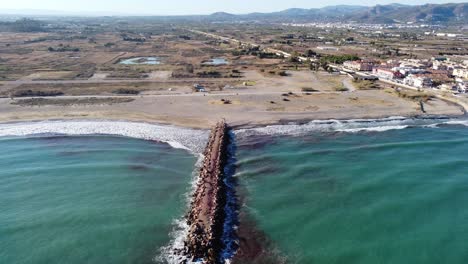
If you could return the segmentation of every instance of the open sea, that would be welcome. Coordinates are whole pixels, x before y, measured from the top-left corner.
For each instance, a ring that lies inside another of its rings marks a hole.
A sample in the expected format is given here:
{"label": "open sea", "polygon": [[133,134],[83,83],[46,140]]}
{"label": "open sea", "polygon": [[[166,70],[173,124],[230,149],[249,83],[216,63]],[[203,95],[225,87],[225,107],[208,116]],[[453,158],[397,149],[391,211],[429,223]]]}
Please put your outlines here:
{"label": "open sea", "polygon": [[[468,122],[397,120],[374,124],[319,123],[251,129],[236,132],[235,172],[241,213],[240,226],[247,225],[254,237],[242,237],[255,240],[260,233],[269,260],[252,259],[242,263],[309,263],[313,264],[346,263],[421,263],[468,263],[468,155]],[[180,220],[187,210],[187,198],[191,192],[198,154],[184,149],[176,149],[165,143],[117,136],[91,135],[55,136],[51,135],[33,136],[0,136],[0,263],[16,264],[83,263],[163,263],[162,249],[174,242],[176,220]]]}
{"label": "open sea", "polygon": [[279,252],[279,259],[286,259],[288,263],[305,263],[320,264],[341,263],[345,264],[406,263],[418,264],[455,263],[468,263],[468,248],[466,243],[468,236],[468,128],[464,126],[443,125],[438,127],[417,127],[379,132],[374,131],[313,133],[297,136],[253,136],[239,140],[237,154],[238,164],[236,176],[245,198],[242,210],[254,220],[256,230],[261,230],[268,240],[271,252]]}
{"label": "open sea", "polygon": [[169,242],[174,219],[180,218],[184,214],[186,207],[186,194],[189,189],[196,157],[184,150],[171,148],[169,145],[136,139],[108,136],[52,136],[48,137],[7,137],[0,140],[0,263],[11,264],[40,264],[63,263],[71,264],[136,263],[154,263],[153,259],[159,254],[159,249]]}

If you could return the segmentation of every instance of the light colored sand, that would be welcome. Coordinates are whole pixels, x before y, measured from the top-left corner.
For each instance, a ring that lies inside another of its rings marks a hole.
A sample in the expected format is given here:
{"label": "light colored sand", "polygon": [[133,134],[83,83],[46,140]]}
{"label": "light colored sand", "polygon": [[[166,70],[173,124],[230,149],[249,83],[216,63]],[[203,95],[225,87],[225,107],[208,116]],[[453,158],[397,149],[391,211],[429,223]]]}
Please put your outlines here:
{"label": "light colored sand", "polygon": [[94,75],[90,78],[88,79],[91,80],[102,80],[106,79],[109,74],[110,73],[99,72],[101,73],[94,73]]}
{"label": "light colored sand", "polygon": [[171,77],[172,73],[172,71],[154,71],[149,74],[149,79],[162,80],[167,80]]}
{"label": "light colored sand", "polygon": [[[109,105],[24,107],[9,104],[12,100],[5,98],[0,100],[0,121],[38,120],[51,119],[101,119],[124,120],[164,123],[197,128],[207,128],[216,123],[219,119],[224,118],[232,125],[249,125],[270,124],[288,120],[341,119],[364,118],[375,118],[391,116],[405,116],[422,115],[418,103],[397,97],[384,91],[357,91],[350,93],[336,93],[301,95],[293,95],[288,97],[288,102],[284,101],[280,93],[260,94],[247,94],[211,95],[203,96],[203,94],[164,96],[148,96],[136,97],[135,101],[128,103]],[[461,115],[462,111],[456,106],[434,99],[425,106],[428,115]],[[233,104],[223,104],[220,99],[230,100]],[[274,105],[269,101],[275,101]]]}
{"label": "light colored sand", "polygon": [[[207,128],[215,124],[219,119],[224,118],[232,125],[249,125],[270,124],[285,121],[328,119],[376,118],[392,116],[406,116],[423,115],[417,102],[397,97],[395,93],[379,90],[366,91],[356,90],[341,93],[335,92],[335,87],[353,85],[346,76],[332,75],[324,72],[298,71],[291,71],[287,77],[283,77],[252,71],[246,71],[243,79],[229,82],[222,79],[209,80],[220,86],[233,83],[233,87],[222,91],[214,91],[210,94],[192,93],[191,88],[194,81],[182,80],[176,87],[170,84],[169,71],[156,71],[151,74],[151,78],[159,79],[166,87],[148,90],[134,98],[134,102],[109,105],[86,105],[26,107],[11,104],[11,99],[6,98],[0,99],[0,121],[38,120],[51,119],[105,119],[139,121],[164,123],[199,128]],[[463,114],[459,107],[436,98],[425,104],[426,115],[459,115]],[[321,92],[307,95],[300,92],[303,87],[313,88]],[[105,84],[111,87],[124,83],[132,84],[132,80],[114,81]],[[62,84],[74,87],[76,83],[63,81]],[[253,86],[243,86],[242,83],[248,79]],[[282,95],[289,92],[295,93],[288,96]],[[64,96],[53,100],[58,100],[68,98]],[[223,102],[230,101],[229,105]]]}

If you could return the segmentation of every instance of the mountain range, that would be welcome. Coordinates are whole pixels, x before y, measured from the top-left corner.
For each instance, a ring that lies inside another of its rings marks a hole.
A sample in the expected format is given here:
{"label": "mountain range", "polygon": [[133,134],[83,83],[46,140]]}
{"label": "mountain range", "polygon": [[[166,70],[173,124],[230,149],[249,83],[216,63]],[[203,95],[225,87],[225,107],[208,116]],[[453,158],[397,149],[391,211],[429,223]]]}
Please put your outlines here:
{"label": "mountain range", "polygon": [[[305,9],[301,8],[293,8],[277,12],[266,13],[232,14],[224,12],[219,12],[209,15],[166,16],[154,16],[147,14],[138,16],[161,18],[169,20],[188,20],[225,22],[242,21],[281,22],[295,22],[299,23],[316,22],[343,22],[376,23],[383,24],[415,22],[434,24],[445,23],[460,24],[464,25],[468,24],[468,3],[450,3],[446,4],[405,5],[401,4],[395,4],[370,6],[350,5],[339,5],[320,8]],[[12,10],[0,9],[0,14],[7,15],[32,16],[103,16],[108,15],[116,17],[127,17],[136,15],[101,12],[92,12],[84,13],[37,10]]]}
{"label": "mountain range", "polygon": [[319,8],[308,9],[294,8],[278,12],[268,13],[253,13],[241,15],[237,15],[221,12],[210,15],[207,19],[221,21],[244,20],[252,20],[282,22],[350,22],[352,21],[362,23],[403,23],[410,22],[433,23],[458,23],[463,24],[468,22],[468,3],[462,3],[452,4],[430,4],[413,6],[413,5],[392,4],[386,5],[378,5],[370,7],[366,6],[342,5]]}

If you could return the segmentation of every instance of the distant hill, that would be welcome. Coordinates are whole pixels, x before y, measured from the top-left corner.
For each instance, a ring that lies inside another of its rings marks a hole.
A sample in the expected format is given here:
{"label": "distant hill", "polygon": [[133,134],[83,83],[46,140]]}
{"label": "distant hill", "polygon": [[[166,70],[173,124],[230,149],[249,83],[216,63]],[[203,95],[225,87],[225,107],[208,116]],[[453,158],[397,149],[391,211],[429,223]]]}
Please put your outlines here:
{"label": "distant hill", "polygon": [[236,16],[236,15],[224,12],[216,12],[218,13],[214,13],[209,16],[212,18],[235,18]]}
{"label": "distant hill", "polygon": [[[269,13],[254,13],[242,15],[228,16],[222,18],[228,20],[236,20],[240,19],[245,20],[277,21],[328,21],[342,19],[347,15],[351,15],[355,12],[362,11],[366,10],[369,7],[361,6],[342,5],[338,6],[331,6],[323,8],[306,9],[298,8],[293,8],[277,12]],[[220,18],[219,13],[216,13],[219,20]]]}
{"label": "distant hill", "polygon": [[370,8],[366,11],[361,13],[356,13],[351,16],[351,19],[356,19],[357,21],[368,22],[393,22],[397,21],[406,22],[420,22],[429,23],[452,22],[459,22],[464,23],[468,22],[468,3],[462,3],[458,4],[429,4],[418,6],[394,5],[379,5]]}
{"label": "distant hill", "polygon": [[378,5],[372,7],[348,5],[330,6],[322,8],[306,9],[296,8],[288,9],[283,11],[270,13],[254,13],[242,15],[236,15],[224,13],[216,13],[207,17],[211,19],[227,21],[238,20],[253,20],[282,22],[340,22],[353,21],[363,23],[396,23],[400,22],[404,23],[409,22],[434,23],[468,23],[468,3],[460,3],[458,4],[430,4],[415,6],[398,4]]}
{"label": "distant hill", "polygon": [[[339,5],[320,8],[305,9],[301,8],[293,8],[277,12],[267,13],[234,14],[223,12],[219,12],[209,15],[166,16],[155,16],[148,14],[139,16],[158,18],[168,21],[173,21],[181,20],[188,21],[211,21],[222,22],[245,21],[276,22],[295,22],[299,23],[316,22],[342,22],[377,23],[384,24],[415,22],[425,23],[468,24],[468,3],[451,3],[447,4],[441,4],[411,5],[395,4],[370,6],[350,5]],[[95,12],[79,13],[41,10],[9,10],[0,8],[0,15],[19,15],[23,17],[46,16],[110,16],[127,17],[136,15],[102,12]]]}

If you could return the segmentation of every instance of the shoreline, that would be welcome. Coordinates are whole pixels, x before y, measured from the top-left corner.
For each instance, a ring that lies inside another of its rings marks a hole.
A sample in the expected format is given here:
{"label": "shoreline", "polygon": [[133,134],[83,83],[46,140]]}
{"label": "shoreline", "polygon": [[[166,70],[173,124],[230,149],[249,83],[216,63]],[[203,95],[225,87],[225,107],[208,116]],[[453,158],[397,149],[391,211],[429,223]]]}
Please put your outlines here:
{"label": "shoreline", "polygon": [[[248,129],[263,128],[261,127],[284,125],[302,125],[314,122],[338,121],[342,122],[353,121],[369,121],[391,119],[415,119],[426,120],[449,119],[463,119],[464,117],[468,117],[468,114],[418,114],[404,115],[394,114],[392,115],[376,115],[356,117],[352,116],[341,118],[306,118],[300,117],[294,118],[281,118],[274,120],[258,122],[253,121],[240,121],[228,122],[233,130]],[[29,123],[31,124],[45,122],[117,122],[134,123],[169,127],[182,129],[201,130],[208,131],[213,126],[200,123],[196,125],[190,122],[180,122],[177,120],[170,121],[153,119],[152,120],[137,118],[110,118],[66,117],[58,117],[56,118],[34,118],[14,119],[2,120],[0,117],[0,126],[3,125],[24,124]]]}
{"label": "shoreline", "polygon": [[[443,124],[450,124],[450,122],[465,121],[464,125],[468,126],[468,119],[463,119],[463,116],[422,115],[424,116],[391,116],[382,118],[362,119],[321,119],[296,121],[294,125],[290,121],[283,120],[270,126],[293,126],[295,130],[298,127],[305,127],[312,125],[322,124],[331,128],[335,131],[346,132],[360,132],[366,130],[365,124],[378,124],[388,122],[403,122],[416,123],[416,121],[447,121],[445,122],[432,122],[429,124],[422,124],[422,126],[427,126]],[[57,120],[18,121],[4,122],[0,122],[0,136],[1,138],[4,126],[27,125],[31,126],[38,125],[56,124],[67,123],[66,125],[87,124],[85,123],[100,124],[104,126],[119,123],[123,123],[127,125],[148,125],[157,128],[164,129],[158,132],[163,132],[174,133],[174,129],[180,131],[186,131],[191,133],[196,132],[202,132],[206,134],[207,130],[194,129],[156,123],[139,122],[122,120],[117,121],[107,120],[66,120]],[[242,257],[257,256],[262,256],[261,246],[260,241],[253,241],[252,244],[256,248],[250,250],[244,249]],[[174,247],[172,243],[177,243],[182,238],[186,238],[187,233],[183,233],[189,230],[187,226],[187,230],[181,231],[182,237],[172,237],[171,239],[176,241],[169,244],[166,250],[162,248],[162,255],[157,257],[163,258],[167,257],[167,250],[173,250],[178,248]],[[352,127],[348,131],[342,130],[337,130],[332,126],[337,123],[346,124],[358,124],[364,128],[354,131]],[[239,128],[234,133],[238,132],[242,133],[242,130],[253,131],[257,129],[267,129],[268,125],[258,126],[247,128],[248,127]],[[173,147],[175,146],[169,143],[168,138],[164,140],[152,138],[143,138],[141,139],[155,140],[169,144]],[[403,129],[409,126],[402,126],[398,128],[387,126],[391,129]],[[234,258],[233,263],[242,263],[242,260]],[[116,135],[113,133],[101,133],[98,135]],[[180,255],[172,255],[176,261]],[[368,130],[371,131],[380,132],[386,130]],[[201,154],[201,152],[192,151],[193,154]],[[306,130],[306,132],[317,131],[315,130]],[[110,132],[112,127],[106,127]],[[206,142],[202,142],[202,149]],[[84,135],[79,133],[71,135]],[[140,137],[128,136],[134,138],[142,138]],[[177,142],[178,138],[172,138]],[[169,262],[173,264],[178,262]],[[189,139],[193,141],[193,137]],[[170,130],[163,130],[167,128]],[[281,132],[279,135],[283,135]]]}
{"label": "shoreline", "polygon": [[[53,120],[18,120],[6,122],[0,122],[0,137],[5,136],[64,135],[100,135],[119,136],[156,141],[169,144],[173,148],[184,149],[196,155],[201,154],[209,137],[210,130],[177,125],[143,121],[137,121],[121,119],[117,120],[105,119],[55,119]],[[460,124],[468,126],[468,119],[466,115],[431,115],[397,116],[393,115],[379,118],[339,119],[310,119],[280,120],[275,122],[256,124],[251,123],[239,125],[229,125],[236,136],[242,137],[254,135],[304,135],[308,133],[333,132],[350,132],[371,131],[375,132],[413,127],[436,127],[443,124]]]}
{"label": "shoreline", "polygon": [[341,93],[331,92],[324,88],[324,93],[305,93],[300,91],[295,82],[304,83],[309,82],[304,73],[298,72],[292,77],[284,79],[271,78],[264,80],[258,74],[247,72],[251,79],[260,79],[258,87],[206,94],[190,93],[179,95],[149,93],[133,97],[134,101],[114,103],[110,102],[92,103],[69,102],[70,98],[82,98],[81,96],[51,97],[43,104],[20,105],[10,98],[0,99],[0,122],[19,121],[66,120],[120,120],[161,124],[200,129],[210,129],[218,120],[225,119],[232,128],[243,128],[282,124],[290,122],[305,122],[315,120],[335,119],[339,120],[354,119],[371,119],[384,118],[392,116],[463,116],[465,112],[460,105],[434,98],[425,103],[423,112],[417,101],[398,97],[393,90],[359,90]]}
{"label": "shoreline", "polygon": [[208,138],[208,131],[199,129],[195,129],[180,127],[169,125],[153,124],[140,122],[126,121],[114,121],[113,120],[61,120],[23,121],[19,121],[0,123],[0,136],[16,136],[53,135],[99,135],[120,136],[145,140],[152,140],[168,144],[174,148],[183,149],[195,154],[201,153]]}
{"label": "shoreline", "polygon": [[299,119],[282,119],[268,123],[249,124],[231,125],[234,130],[245,129],[252,129],[265,127],[270,126],[275,126],[298,125],[304,125],[308,124],[312,122],[331,122],[336,121],[340,122],[359,121],[366,122],[391,119],[391,120],[398,119],[413,119],[428,120],[451,119],[461,119],[464,117],[468,117],[468,115],[439,115],[433,114],[435,115],[387,115],[375,117],[349,118],[335,118],[313,119],[309,119],[305,118]]}

